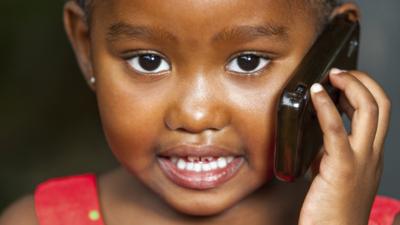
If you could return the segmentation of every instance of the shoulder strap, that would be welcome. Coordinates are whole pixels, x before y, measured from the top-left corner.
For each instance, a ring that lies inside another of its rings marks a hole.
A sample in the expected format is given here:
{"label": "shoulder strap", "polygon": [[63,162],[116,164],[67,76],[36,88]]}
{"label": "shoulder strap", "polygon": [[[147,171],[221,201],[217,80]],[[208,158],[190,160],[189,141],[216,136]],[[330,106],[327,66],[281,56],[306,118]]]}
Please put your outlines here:
{"label": "shoulder strap", "polygon": [[101,216],[98,199],[96,180],[96,176],[92,174],[85,174],[83,175],[51,179],[41,184],[37,187],[34,195],[36,212],[40,225],[104,225]]}
{"label": "shoulder strap", "polygon": [[387,197],[381,196],[377,196],[374,201],[373,206],[371,211],[369,225],[392,225],[397,214],[400,213],[400,201]]}

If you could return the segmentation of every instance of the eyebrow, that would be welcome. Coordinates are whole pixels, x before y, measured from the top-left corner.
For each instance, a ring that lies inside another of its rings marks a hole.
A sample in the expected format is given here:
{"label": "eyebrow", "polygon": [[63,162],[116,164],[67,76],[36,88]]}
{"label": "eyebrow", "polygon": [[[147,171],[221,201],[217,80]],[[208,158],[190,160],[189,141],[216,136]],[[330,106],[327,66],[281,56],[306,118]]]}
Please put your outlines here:
{"label": "eyebrow", "polygon": [[[214,42],[220,42],[236,40],[252,40],[260,37],[288,39],[288,28],[284,26],[273,24],[265,24],[263,25],[243,25],[231,27],[223,30],[213,36],[211,40]],[[132,39],[140,39],[163,40],[177,42],[178,38],[173,34],[159,27],[151,27],[147,26],[133,25],[122,22],[118,22],[110,26],[107,33],[107,41],[113,42],[123,38]]]}
{"label": "eyebrow", "polygon": [[122,22],[117,23],[113,24],[109,27],[107,34],[107,41],[113,42],[123,38],[132,39],[160,39],[165,40],[176,41],[177,39],[173,34],[169,32],[157,27],[153,27],[133,25]]}
{"label": "eyebrow", "polygon": [[259,37],[274,38],[281,38],[285,40],[288,39],[288,28],[284,26],[272,24],[266,24],[260,25],[255,26],[251,25],[246,25],[236,26],[231,28],[225,29],[214,36],[213,39],[214,42],[228,41],[237,39],[240,40],[250,40],[255,39]]}

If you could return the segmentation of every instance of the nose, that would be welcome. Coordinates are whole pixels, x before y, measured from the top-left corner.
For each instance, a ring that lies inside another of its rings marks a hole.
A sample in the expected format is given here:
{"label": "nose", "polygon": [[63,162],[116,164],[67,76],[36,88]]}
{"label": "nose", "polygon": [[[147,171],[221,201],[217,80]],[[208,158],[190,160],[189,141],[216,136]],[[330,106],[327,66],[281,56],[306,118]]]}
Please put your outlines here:
{"label": "nose", "polygon": [[202,76],[198,76],[193,79],[188,80],[179,83],[176,87],[177,92],[165,115],[165,125],[171,130],[175,130],[193,133],[200,133],[207,130],[221,130],[229,124],[230,120],[230,114],[225,100],[224,103],[224,93],[215,80],[210,80]]}

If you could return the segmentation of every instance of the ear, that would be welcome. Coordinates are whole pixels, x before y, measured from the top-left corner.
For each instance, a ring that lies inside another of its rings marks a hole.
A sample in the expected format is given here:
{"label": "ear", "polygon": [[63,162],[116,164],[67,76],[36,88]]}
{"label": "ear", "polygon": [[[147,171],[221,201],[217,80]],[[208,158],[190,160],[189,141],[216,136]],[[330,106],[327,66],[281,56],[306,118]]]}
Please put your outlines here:
{"label": "ear", "polygon": [[350,17],[348,18],[354,21],[359,20],[360,20],[360,8],[355,3],[351,2],[347,2],[340,5],[333,10],[330,16],[331,19],[340,14],[347,13],[345,12],[350,12]]}
{"label": "ear", "polygon": [[83,9],[74,1],[67,1],[65,5],[63,10],[64,14],[63,18],[64,20],[64,25],[67,35],[75,53],[79,66],[83,74],[85,79],[89,85],[92,90],[95,91],[95,87],[94,82],[91,82],[94,77],[91,57],[90,40],[90,34],[89,29]]}

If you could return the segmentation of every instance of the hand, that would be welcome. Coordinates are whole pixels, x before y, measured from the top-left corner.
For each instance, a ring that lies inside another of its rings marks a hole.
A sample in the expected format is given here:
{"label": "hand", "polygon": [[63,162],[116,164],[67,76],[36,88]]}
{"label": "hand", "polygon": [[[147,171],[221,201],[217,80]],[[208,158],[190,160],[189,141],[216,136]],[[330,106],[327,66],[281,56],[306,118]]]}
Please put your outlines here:
{"label": "hand", "polygon": [[358,71],[341,71],[333,68],[329,76],[331,83],[343,93],[339,102],[339,106],[351,120],[351,133],[347,133],[343,124],[340,114],[326,92],[321,86],[315,85],[311,88],[311,97],[323,134],[323,150],[318,173],[313,180],[302,207],[299,220],[299,225],[322,225],[326,224],[345,225],[367,225],[371,208],[378,186],[383,167],[383,150],[384,140],[388,129],[390,113],[390,101],[380,86],[366,74]]}

